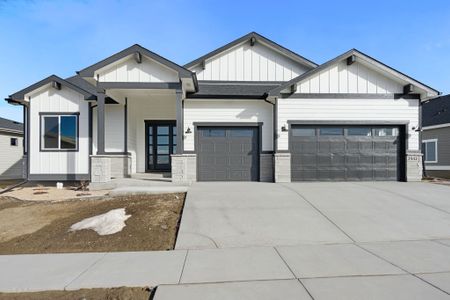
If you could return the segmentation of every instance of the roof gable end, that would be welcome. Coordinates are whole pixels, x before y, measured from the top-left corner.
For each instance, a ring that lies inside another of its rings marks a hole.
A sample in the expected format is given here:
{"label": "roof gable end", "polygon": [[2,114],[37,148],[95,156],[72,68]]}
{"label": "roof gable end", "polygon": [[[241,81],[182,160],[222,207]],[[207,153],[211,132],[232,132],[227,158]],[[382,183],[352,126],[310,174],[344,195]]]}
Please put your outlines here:
{"label": "roof gable end", "polygon": [[7,101],[11,102],[24,101],[25,95],[38,89],[48,84],[55,84],[55,88],[58,88],[58,86],[64,86],[73,90],[83,95],[85,100],[96,100],[96,95],[74,84],[55,75],[52,75],[36,83],[9,96],[6,100]]}
{"label": "roof gable end", "polygon": [[317,64],[290,50],[278,44],[259,34],[255,32],[251,32],[235,40],[188,63],[184,67],[192,70],[196,67],[200,65],[205,63],[205,61],[210,60],[219,55],[235,47],[247,42],[252,46],[256,44],[262,45],[276,52],[280,55],[297,63],[301,65],[308,70],[317,67]]}
{"label": "roof gable end", "polygon": [[125,49],[99,62],[77,72],[81,77],[94,77],[96,71],[101,69],[116,62],[120,62],[121,60],[130,56],[131,55],[136,55],[136,59],[140,59],[141,55],[146,56],[167,67],[177,72],[178,72],[180,78],[192,78],[192,72],[181,66],[141,46],[137,44]]}
{"label": "roof gable end", "polygon": [[[367,81],[368,86],[370,82],[368,78],[370,72],[375,72],[381,75],[380,79],[386,81],[391,81],[383,84],[379,87],[374,88],[376,93],[406,93],[416,92],[421,94],[425,99],[439,95],[439,91],[432,88],[365,54],[355,49],[351,49],[335,58],[303,74],[268,92],[267,96],[278,96],[282,94],[287,94],[297,92],[307,93],[302,85],[299,89],[298,85],[310,79],[311,81],[334,68],[335,75],[338,76],[337,72],[343,69],[348,69],[350,75],[345,79],[347,84],[352,85],[356,85],[359,83],[353,82],[348,83],[347,81],[356,81],[359,75],[357,69],[362,68],[363,79]],[[358,93],[356,87],[353,92],[351,88],[347,88],[345,93]],[[365,87],[365,93],[370,93],[370,87]],[[342,83],[333,82],[334,84],[338,85]],[[381,88],[381,92],[376,90],[377,88]],[[328,93],[321,90],[322,93]]]}

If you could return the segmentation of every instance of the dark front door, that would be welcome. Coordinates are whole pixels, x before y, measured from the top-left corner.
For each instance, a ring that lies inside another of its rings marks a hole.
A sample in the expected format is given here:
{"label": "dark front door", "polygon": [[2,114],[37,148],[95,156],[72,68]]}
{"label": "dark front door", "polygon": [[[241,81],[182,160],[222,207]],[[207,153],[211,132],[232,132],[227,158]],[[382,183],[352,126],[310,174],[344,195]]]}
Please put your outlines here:
{"label": "dark front door", "polygon": [[197,147],[198,159],[198,177],[199,181],[258,181],[259,165],[258,127],[198,127],[198,141]]}
{"label": "dark front door", "polygon": [[176,121],[145,121],[146,131],[146,171],[171,171],[171,159],[170,155],[176,152]]}

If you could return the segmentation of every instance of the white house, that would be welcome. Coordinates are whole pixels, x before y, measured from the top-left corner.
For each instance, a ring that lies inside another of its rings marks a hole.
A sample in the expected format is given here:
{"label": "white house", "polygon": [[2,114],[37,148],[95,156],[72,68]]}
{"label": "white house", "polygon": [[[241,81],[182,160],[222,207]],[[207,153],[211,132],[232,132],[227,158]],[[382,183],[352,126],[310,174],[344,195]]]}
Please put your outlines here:
{"label": "white house", "polygon": [[171,172],[173,182],[214,181],[273,181],[277,182],[325,180],[419,180],[421,176],[421,154],[419,144],[419,115],[421,102],[439,95],[438,91],[354,49],[338,56],[322,65],[318,65],[256,33],[252,32],[183,66],[178,65],[138,45],[134,45],[78,72],[76,76],[65,79],[53,75],[8,97],[10,103],[23,105],[26,118],[26,158],[28,162],[27,175],[29,180],[88,180],[99,182],[143,172]]}
{"label": "white house", "polygon": [[24,152],[23,143],[23,124],[15,121],[3,118],[0,118],[0,180],[19,179],[23,178],[23,162],[22,160]]}

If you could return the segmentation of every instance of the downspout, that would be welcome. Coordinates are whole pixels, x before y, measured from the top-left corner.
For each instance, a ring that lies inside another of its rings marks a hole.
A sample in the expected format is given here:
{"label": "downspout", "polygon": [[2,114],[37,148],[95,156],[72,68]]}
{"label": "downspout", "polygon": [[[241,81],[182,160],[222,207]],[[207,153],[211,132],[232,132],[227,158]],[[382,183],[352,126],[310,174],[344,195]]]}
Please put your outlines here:
{"label": "downspout", "polygon": [[[418,123],[419,129],[418,127],[419,135],[419,150],[423,155],[422,142],[422,115],[423,103],[419,98],[419,125]],[[427,176],[425,162],[425,157],[422,156],[422,162],[421,160],[422,166],[422,178],[426,178]]]}

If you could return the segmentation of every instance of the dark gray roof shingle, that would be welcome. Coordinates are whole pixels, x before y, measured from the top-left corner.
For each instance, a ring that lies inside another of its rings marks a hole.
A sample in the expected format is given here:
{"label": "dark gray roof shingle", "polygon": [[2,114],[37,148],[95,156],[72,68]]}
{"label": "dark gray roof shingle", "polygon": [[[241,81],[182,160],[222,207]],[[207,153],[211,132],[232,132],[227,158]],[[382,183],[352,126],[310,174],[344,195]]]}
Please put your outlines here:
{"label": "dark gray roof shingle", "polygon": [[442,96],[431,100],[423,104],[422,111],[422,125],[423,127],[443,124],[450,123],[450,95],[445,95],[447,96]]}
{"label": "dark gray roof shingle", "polygon": [[23,132],[23,125],[22,123],[0,117],[0,130],[17,131]]}

